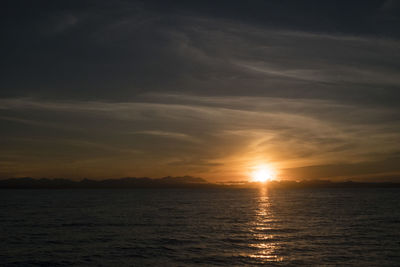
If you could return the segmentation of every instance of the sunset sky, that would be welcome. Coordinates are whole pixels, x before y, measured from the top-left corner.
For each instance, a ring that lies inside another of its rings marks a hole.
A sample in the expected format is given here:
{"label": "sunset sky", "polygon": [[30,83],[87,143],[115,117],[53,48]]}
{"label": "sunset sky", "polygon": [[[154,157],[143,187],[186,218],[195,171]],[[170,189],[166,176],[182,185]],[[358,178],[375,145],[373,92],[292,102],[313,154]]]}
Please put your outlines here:
{"label": "sunset sky", "polygon": [[190,175],[202,177],[210,181],[247,181],[256,167],[263,164],[275,169],[279,179],[318,179],[372,181],[400,181],[400,1],[300,1],[296,0],[210,1],[104,1],[10,1],[2,2],[1,12],[0,109],[0,178],[29,176],[33,177],[100,178],[139,176],[157,177]]}

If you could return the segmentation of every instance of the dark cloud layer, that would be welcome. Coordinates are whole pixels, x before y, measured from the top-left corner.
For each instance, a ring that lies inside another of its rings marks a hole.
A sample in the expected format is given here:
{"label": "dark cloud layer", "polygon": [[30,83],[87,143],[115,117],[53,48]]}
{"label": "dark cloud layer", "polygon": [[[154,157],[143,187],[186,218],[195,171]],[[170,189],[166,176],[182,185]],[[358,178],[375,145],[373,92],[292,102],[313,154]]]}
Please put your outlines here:
{"label": "dark cloud layer", "polygon": [[[293,178],[322,177],[382,177],[389,173],[391,178],[397,171],[399,130],[400,44],[399,1],[151,1],[7,1],[1,4],[1,36],[0,120],[3,154],[0,160],[0,176],[43,175],[79,176],[166,175],[198,174],[209,177],[241,179],[254,162],[269,161],[282,169],[282,177]],[[343,174],[338,174],[336,166],[343,166]],[[97,166],[110,166],[105,170]]]}

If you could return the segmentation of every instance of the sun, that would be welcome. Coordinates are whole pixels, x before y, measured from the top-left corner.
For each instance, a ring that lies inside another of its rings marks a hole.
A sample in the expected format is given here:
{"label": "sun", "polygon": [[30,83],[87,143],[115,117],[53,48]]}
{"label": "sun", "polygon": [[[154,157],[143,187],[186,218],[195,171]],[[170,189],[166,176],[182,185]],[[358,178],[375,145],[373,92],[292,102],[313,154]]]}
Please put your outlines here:
{"label": "sun", "polygon": [[275,169],[270,166],[264,165],[258,165],[252,173],[252,181],[255,182],[265,182],[272,181],[277,179],[277,177]]}

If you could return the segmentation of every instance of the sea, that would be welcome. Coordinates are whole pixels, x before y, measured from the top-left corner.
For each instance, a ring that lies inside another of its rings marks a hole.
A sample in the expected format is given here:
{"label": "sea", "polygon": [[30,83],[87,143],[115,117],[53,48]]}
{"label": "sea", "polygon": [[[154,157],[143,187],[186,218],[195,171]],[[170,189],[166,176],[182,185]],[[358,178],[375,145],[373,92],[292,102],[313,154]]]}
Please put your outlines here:
{"label": "sea", "polygon": [[250,189],[221,188],[151,189],[126,189],[0,190],[0,266],[256,266],[260,265],[273,266],[400,266],[400,188],[271,189],[261,187]]}

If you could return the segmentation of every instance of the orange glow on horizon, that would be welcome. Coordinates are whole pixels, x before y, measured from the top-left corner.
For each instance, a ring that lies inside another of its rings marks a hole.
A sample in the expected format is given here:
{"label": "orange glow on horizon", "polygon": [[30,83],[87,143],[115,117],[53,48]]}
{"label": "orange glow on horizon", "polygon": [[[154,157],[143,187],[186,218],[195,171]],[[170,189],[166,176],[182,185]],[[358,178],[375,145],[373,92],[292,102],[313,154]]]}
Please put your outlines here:
{"label": "orange glow on horizon", "polygon": [[252,180],[254,182],[261,182],[263,183],[271,181],[277,180],[277,174],[276,170],[272,167],[268,165],[257,165],[254,170],[251,174]]}

